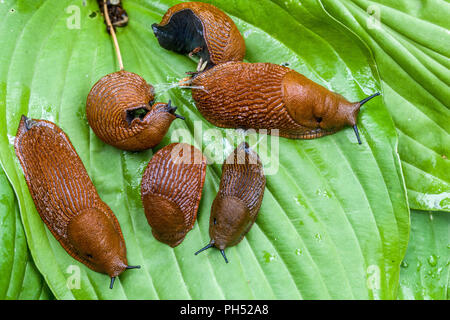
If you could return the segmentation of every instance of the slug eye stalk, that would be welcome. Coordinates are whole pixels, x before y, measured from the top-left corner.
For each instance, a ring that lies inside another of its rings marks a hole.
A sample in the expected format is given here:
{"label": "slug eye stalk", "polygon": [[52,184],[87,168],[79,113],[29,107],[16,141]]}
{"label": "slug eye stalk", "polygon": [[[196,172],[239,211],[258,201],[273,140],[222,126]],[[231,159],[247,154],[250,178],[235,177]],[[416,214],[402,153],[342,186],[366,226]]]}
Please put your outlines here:
{"label": "slug eye stalk", "polygon": [[213,247],[213,243],[212,245],[211,243],[207,245],[201,249],[196,252],[195,255],[197,255],[202,252],[212,247]]}
{"label": "slug eye stalk", "polygon": [[358,125],[354,125],[353,128],[359,144],[361,145],[362,144],[359,133],[357,126]]}
{"label": "slug eye stalk", "polygon": [[127,266],[126,269],[139,269],[142,267],[138,265],[139,266]]}
{"label": "slug eye stalk", "polygon": [[367,102],[375,97],[380,95],[380,93],[378,92],[364,99],[359,102],[360,106],[364,105]]}
{"label": "slug eye stalk", "polygon": [[[366,103],[370,100],[377,96],[381,95],[380,94],[379,92],[376,93],[364,99],[359,102],[359,107],[360,107]],[[358,142],[360,145],[362,144],[359,133],[357,125],[355,124],[353,127],[355,134],[357,138]]]}
{"label": "slug eye stalk", "polygon": [[186,118],[180,115],[175,113],[175,111],[179,108],[175,106],[172,106],[171,101],[172,100],[169,100],[167,106],[167,111],[172,114],[177,118],[182,120],[186,120],[184,119]]}
{"label": "slug eye stalk", "polygon": [[[213,247],[214,246],[213,243],[211,243],[207,245],[195,253],[195,255],[197,255],[202,252],[208,249]],[[226,263],[228,263],[229,262],[227,258],[224,250],[220,250],[221,253]]]}
{"label": "slug eye stalk", "polygon": [[225,254],[225,251],[224,250],[220,250],[220,251],[222,255],[225,260],[226,263],[228,263],[228,260]]}

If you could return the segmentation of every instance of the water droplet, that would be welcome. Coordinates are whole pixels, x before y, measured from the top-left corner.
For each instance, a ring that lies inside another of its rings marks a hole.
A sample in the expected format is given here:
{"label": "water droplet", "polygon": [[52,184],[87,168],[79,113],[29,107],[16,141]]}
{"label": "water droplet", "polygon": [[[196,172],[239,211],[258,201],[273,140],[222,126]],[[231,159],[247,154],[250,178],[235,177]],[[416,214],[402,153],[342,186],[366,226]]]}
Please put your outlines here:
{"label": "water droplet", "polygon": [[401,266],[403,268],[408,268],[409,265],[406,261],[402,261]]}
{"label": "water droplet", "polygon": [[305,206],[303,202],[303,198],[300,194],[299,196],[294,197],[294,200],[297,205],[303,208],[305,208]]}
{"label": "water droplet", "polygon": [[264,256],[263,254],[265,262],[268,263],[274,260],[275,259],[275,255],[268,253],[270,252],[264,251],[263,250]]}
{"label": "water droplet", "polygon": [[296,254],[297,255],[302,255],[303,254],[302,250],[298,248],[298,250],[297,248],[295,252]]}
{"label": "water droplet", "polygon": [[8,134],[7,133],[8,140],[10,145],[14,146],[15,138],[16,137]]}
{"label": "water droplet", "polygon": [[321,241],[322,239],[322,235],[320,233],[316,233],[318,234],[315,234],[314,238],[318,241]]}
{"label": "water droplet", "polygon": [[243,38],[248,38],[252,32],[252,31],[253,30],[249,29],[245,31],[243,35],[245,37]]}
{"label": "water droplet", "polygon": [[435,255],[431,255],[427,260],[430,266],[435,267],[437,264],[438,257]]}
{"label": "water droplet", "polygon": [[330,193],[326,190],[322,189],[318,189],[316,192],[317,195],[327,198],[331,198],[331,197]]}

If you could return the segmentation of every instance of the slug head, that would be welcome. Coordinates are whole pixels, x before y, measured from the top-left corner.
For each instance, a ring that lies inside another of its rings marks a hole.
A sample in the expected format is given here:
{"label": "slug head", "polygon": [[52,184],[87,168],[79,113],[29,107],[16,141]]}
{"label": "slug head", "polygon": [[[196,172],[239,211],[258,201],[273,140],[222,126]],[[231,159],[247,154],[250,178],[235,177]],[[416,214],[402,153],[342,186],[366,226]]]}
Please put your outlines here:
{"label": "slug head", "polygon": [[211,240],[216,248],[223,250],[228,247],[233,246],[240,242],[252,222],[249,218],[250,213],[243,201],[236,197],[228,196],[223,196],[219,194],[214,201],[212,207],[210,219],[210,226],[209,231]]}
{"label": "slug head", "polygon": [[218,64],[230,61],[242,61],[245,55],[245,41],[232,19],[225,13],[221,10],[213,5],[206,3],[193,1],[195,2],[181,2],[168,9],[159,24],[153,24],[152,28],[159,43],[163,48],[179,53],[199,56],[200,61],[196,71],[202,71]]}
{"label": "slug head", "polygon": [[92,269],[98,272],[108,274],[111,278],[115,278],[128,268],[126,254],[126,248],[121,233],[115,227],[113,223],[107,214],[95,208],[91,208],[84,211],[72,218],[68,225],[67,237],[79,257]]}
{"label": "slug head", "polygon": [[127,150],[138,151],[144,150],[156,146],[165,136],[172,122],[177,118],[185,120],[185,118],[175,113],[177,107],[172,106],[169,100],[169,104],[156,102],[150,107],[149,105],[139,106],[125,111],[124,116],[131,130],[135,130],[140,133],[120,142],[124,145],[121,147]]}
{"label": "slug head", "polygon": [[143,199],[146,217],[148,222],[152,228],[152,233],[157,240],[167,244],[173,248],[179,245],[184,240],[186,233],[190,230],[185,223],[185,218],[178,205],[166,197],[158,195],[148,194]]}
{"label": "slug head", "polygon": [[250,212],[244,203],[239,198],[230,196],[224,196],[218,194],[213,203],[211,212],[209,232],[211,240],[209,244],[195,253],[196,255],[205,250],[214,247],[219,249],[227,264],[228,260],[224,250],[228,247],[238,244],[248,230],[252,223],[251,219],[249,219]]}
{"label": "slug head", "polygon": [[202,22],[191,9],[184,9],[173,13],[170,11],[164,16],[162,22],[159,24],[153,24],[152,29],[161,47],[174,52],[182,54],[189,54],[195,52],[204,61],[210,61],[209,51],[206,44]]}
{"label": "slug head", "polygon": [[341,95],[333,92],[294,71],[290,71],[284,76],[282,84],[284,103],[289,113],[294,120],[301,125],[312,130],[316,130],[323,133],[324,135],[336,132],[347,126],[352,126],[361,145],[357,128],[357,117],[360,109],[363,104],[379,94],[379,92],[359,102],[350,102]]}

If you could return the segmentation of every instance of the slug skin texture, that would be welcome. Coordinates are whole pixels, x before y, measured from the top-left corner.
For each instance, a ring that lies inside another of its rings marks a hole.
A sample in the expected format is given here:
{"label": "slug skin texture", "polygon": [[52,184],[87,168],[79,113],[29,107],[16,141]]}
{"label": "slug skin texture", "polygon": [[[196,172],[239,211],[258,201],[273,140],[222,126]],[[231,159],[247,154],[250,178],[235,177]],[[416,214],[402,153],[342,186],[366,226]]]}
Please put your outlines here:
{"label": "slug skin texture", "polygon": [[211,67],[218,64],[230,61],[242,61],[245,55],[245,41],[231,18],[215,6],[206,3],[196,2],[184,2],[169,8],[159,24],[153,24],[152,28],[161,46],[166,49],[182,54],[195,53],[199,55],[203,60],[208,62],[207,68]]}
{"label": "slug skin texture", "polygon": [[111,210],[100,198],[79,157],[66,134],[52,122],[41,120],[34,120],[22,116],[15,141],[15,151],[22,167],[25,179],[36,208],[43,221],[54,236],[68,253],[74,258],[87,266],[94,271],[107,274],[111,277],[116,277],[127,268],[126,247],[119,223]]}
{"label": "slug skin texture", "polygon": [[267,129],[270,135],[273,129],[279,129],[279,136],[296,139],[312,139],[335,133],[344,127],[356,125],[356,119],[360,106],[359,102],[351,103],[342,96],[327,89],[293,70],[283,66],[267,63],[255,63],[229,62],[214,67],[195,76],[192,80],[192,95],[198,109],[207,120],[218,127],[229,128],[254,129]]}
{"label": "slug skin texture", "polygon": [[256,219],[262,202],[266,181],[262,164],[257,154],[249,147],[247,143],[242,143],[228,157],[225,161],[222,168],[222,174],[218,193],[212,205],[210,220],[210,236],[214,243],[214,246],[221,250],[238,244],[248,232]]}
{"label": "slug skin texture", "polygon": [[196,219],[206,173],[206,159],[198,149],[190,145],[182,143],[173,143],[158,151],[150,161],[143,175],[141,186],[141,197],[148,222],[152,229],[152,233],[156,239],[173,247],[179,245],[184,239],[186,235],[193,227]]}
{"label": "slug skin texture", "polygon": [[248,144],[243,142],[231,153],[225,161],[222,168],[222,174],[218,193],[212,204],[209,228],[210,239],[210,243],[195,253],[196,255],[201,252],[212,247],[219,249],[226,262],[228,263],[225,253],[226,248],[237,245],[249,231],[253,225],[257,217],[263,199],[266,181],[262,164],[256,152],[249,148]]}
{"label": "slug skin texture", "polygon": [[157,146],[166,134],[173,120],[177,118],[175,114],[176,107],[172,107],[165,103],[153,103],[154,98],[153,87],[137,74],[125,71],[119,71],[107,75],[100,79],[92,88],[87,98],[86,109],[87,118],[90,126],[94,132],[102,141],[119,149],[130,151],[141,151]]}

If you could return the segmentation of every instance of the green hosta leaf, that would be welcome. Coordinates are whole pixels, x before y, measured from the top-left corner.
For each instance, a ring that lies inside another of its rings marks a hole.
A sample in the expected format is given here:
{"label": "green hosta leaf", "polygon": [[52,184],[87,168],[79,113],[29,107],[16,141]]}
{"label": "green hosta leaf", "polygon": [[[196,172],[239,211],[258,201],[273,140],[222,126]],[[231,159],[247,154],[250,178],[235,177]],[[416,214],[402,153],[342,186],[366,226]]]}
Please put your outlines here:
{"label": "green hosta leaf", "polygon": [[[277,153],[275,140],[267,136],[271,147],[265,147],[263,135],[257,149],[278,160],[266,165],[266,171],[279,167],[275,174],[267,175],[267,186],[260,214],[251,231],[238,246],[226,249],[230,264],[225,264],[219,252],[212,249],[198,256],[192,254],[209,241],[208,229],[210,208],[219,186],[221,162],[208,166],[197,223],[181,245],[173,249],[155,240],[147,223],[140,200],[140,184],[142,173],[153,152],[130,153],[118,150],[101,142],[88,127],[85,114],[85,101],[90,88],[100,77],[117,70],[113,48],[95,1],[55,1],[9,2],[0,5],[0,15],[4,17],[0,33],[0,45],[3,49],[0,66],[0,140],[1,160],[18,195],[25,229],[35,261],[57,298],[95,299],[100,298],[131,299],[254,299],[396,298],[400,265],[406,251],[409,227],[409,214],[400,164],[396,151],[397,135],[389,114],[381,99],[375,99],[361,110],[359,121],[364,144],[359,146],[350,128],[328,137],[311,141],[280,139]],[[67,133],[84,163],[101,197],[115,212],[125,236],[130,264],[141,264],[143,269],[124,272],[113,290],[108,289],[109,277],[94,272],[72,259],[51,235],[36,212],[11,144],[21,114],[54,121]],[[380,89],[373,73],[373,62],[360,42],[328,16],[315,1],[304,1],[305,8],[294,15],[271,1],[224,0],[212,2],[230,14],[245,37],[248,50],[246,60],[253,62],[289,63],[292,68],[355,101]],[[159,101],[172,100],[187,121],[175,121],[159,148],[167,144],[177,132],[206,151],[214,145],[229,141],[223,136],[236,131],[217,129],[205,121],[196,109],[188,91],[165,90],[197,66],[195,61],[160,48],[150,29],[151,23],[159,22],[166,9],[178,1],[127,0],[123,2],[130,18],[129,26],[117,31],[126,70],[138,73],[156,87]],[[221,134],[214,144],[210,135],[215,132]],[[77,9],[80,13],[79,25],[76,19]],[[234,147],[226,145],[229,152]]]}
{"label": "green hosta leaf", "polygon": [[435,212],[411,211],[411,235],[407,252],[405,257],[401,265],[399,299],[421,299],[448,300],[450,291],[450,216],[442,212]]}
{"label": "green hosta leaf", "polygon": [[13,190],[9,183],[5,174],[0,167],[0,275],[0,300],[25,299],[49,299],[51,295],[48,288],[39,272],[36,268],[29,253],[26,240],[19,213],[18,206]]}
{"label": "green hosta leaf", "polygon": [[370,48],[374,55],[382,80],[385,101],[395,123],[399,136],[399,151],[408,192],[409,204],[414,209],[427,210],[450,211],[450,131],[450,112],[449,108],[450,94],[449,86],[450,48],[449,22],[450,4],[442,0],[424,2],[417,0],[390,1],[386,0],[369,1],[363,0],[321,0],[331,15],[343,23],[359,36]]}

